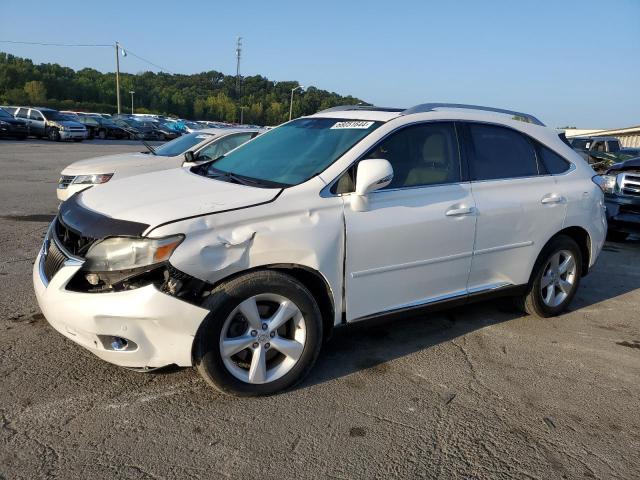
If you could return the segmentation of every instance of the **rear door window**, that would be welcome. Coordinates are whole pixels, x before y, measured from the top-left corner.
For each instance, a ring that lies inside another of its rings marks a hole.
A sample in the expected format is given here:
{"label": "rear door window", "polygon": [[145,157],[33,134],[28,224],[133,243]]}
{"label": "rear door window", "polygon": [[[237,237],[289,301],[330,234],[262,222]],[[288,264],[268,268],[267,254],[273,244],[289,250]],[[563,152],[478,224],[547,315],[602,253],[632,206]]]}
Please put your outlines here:
{"label": "rear door window", "polygon": [[28,110],[24,108],[19,108],[15,115],[16,117],[25,119],[29,118],[28,115]]}
{"label": "rear door window", "polygon": [[493,180],[535,176],[539,174],[534,147],[529,139],[517,131],[504,127],[499,126],[468,123],[470,149],[470,174],[472,180]]}

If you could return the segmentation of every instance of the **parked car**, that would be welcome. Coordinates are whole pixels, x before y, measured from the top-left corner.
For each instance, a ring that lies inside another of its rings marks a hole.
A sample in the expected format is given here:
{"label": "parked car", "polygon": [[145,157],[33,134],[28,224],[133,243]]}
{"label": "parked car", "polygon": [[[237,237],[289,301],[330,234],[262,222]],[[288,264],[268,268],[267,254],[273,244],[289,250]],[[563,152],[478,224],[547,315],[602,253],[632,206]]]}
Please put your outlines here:
{"label": "parked car", "polygon": [[10,115],[15,116],[15,112],[17,111],[19,107],[11,106],[0,106],[0,108],[2,108],[10,114]]}
{"label": "parked car", "polygon": [[3,108],[0,108],[0,137],[12,137],[21,140],[26,139],[28,134],[27,123],[26,121],[16,118]]}
{"label": "parked car", "polygon": [[127,138],[131,135],[112,120],[100,116],[88,115],[82,115],[78,117],[78,121],[84,125],[87,129],[88,134],[88,138],[92,139],[95,138],[105,139],[110,138],[120,139]]}
{"label": "parked car", "polygon": [[615,241],[624,241],[631,233],[640,234],[640,156],[612,165],[601,178],[601,183],[605,196],[605,201],[608,225],[608,239]]}
{"label": "parked car", "polygon": [[[61,173],[57,189],[57,197],[60,201],[64,201],[74,194],[92,186],[105,183],[112,180],[154,171],[176,168],[182,166],[190,166],[219,157],[249,140],[260,133],[259,129],[245,130],[237,130],[231,129],[223,130],[203,130],[197,133],[188,134],[155,148],[149,146],[147,151],[140,153],[129,153],[104,156],[75,162],[65,168]],[[189,155],[185,156],[188,151]]]}
{"label": "parked car", "polygon": [[156,136],[156,138],[163,141],[175,139],[181,136],[183,131],[173,128],[170,124],[159,122],[149,122],[153,127],[154,133]]}
{"label": "parked car", "polygon": [[574,137],[568,140],[572,147],[591,165],[593,169],[599,172],[603,172],[614,163],[621,160],[622,151],[619,138],[611,136],[584,136],[582,137]]}
{"label": "parked car", "polygon": [[514,295],[527,312],[544,318],[564,312],[603,247],[606,229],[602,190],[592,181],[593,169],[549,128],[531,115],[492,108],[426,103],[406,110],[369,107],[337,107],[285,123],[221,157],[189,169],[167,170],[124,179],[84,191],[61,204],[33,268],[33,279],[39,306],[53,328],[108,362],[128,367],[195,366],[203,377],[222,392],[240,395],[271,395],[299,382],[310,370],[332,328],[382,317],[392,318],[504,295]]}
{"label": "parked car", "polygon": [[87,130],[82,124],[56,110],[47,108],[19,107],[16,111],[14,116],[27,121],[29,136],[44,137],[54,141],[67,140],[72,140],[79,143],[87,137]]}
{"label": "parked car", "polygon": [[627,147],[621,149],[620,154],[622,156],[626,156],[625,160],[637,157],[640,157],[640,147]]}

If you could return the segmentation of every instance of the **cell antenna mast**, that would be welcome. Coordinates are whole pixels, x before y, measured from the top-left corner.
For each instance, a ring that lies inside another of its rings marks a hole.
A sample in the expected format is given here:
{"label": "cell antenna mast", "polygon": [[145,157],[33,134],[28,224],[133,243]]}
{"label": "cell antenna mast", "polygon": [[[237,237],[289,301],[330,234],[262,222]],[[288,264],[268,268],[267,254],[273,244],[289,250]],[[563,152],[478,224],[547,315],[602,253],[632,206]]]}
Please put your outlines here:
{"label": "cell antenna mast", "polygon": [[237,64],[236,81],[236,90],[239,96],[240,88],[240,67],[242,47],[242,37],[238,36],[237,38],[236,51]]}

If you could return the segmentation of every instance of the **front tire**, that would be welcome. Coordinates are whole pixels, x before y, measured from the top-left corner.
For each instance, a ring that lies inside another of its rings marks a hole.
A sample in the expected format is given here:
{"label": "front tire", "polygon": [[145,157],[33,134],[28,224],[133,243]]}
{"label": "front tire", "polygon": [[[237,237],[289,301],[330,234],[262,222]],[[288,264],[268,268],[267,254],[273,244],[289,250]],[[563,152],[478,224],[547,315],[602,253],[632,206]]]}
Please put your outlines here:
{"label": "front tire", "polygon": [[293,277],[280,272],[263,270],[240,276],[215,288],[202,306],[210,311],[197,333],[194,343],[194,362],[201,376],[210,384],[223,393],[240,396],[257,396],[274,394],[291,387],[301,381],[308,373],[317,359],[322,344],[322,318],[317,304],[311,293]]}
{"label": "front tire", "polygon": [[51,128],[48,132],[48,136],[49,140],[59,142],[61,139],[59,131],[55,128]]}
{"label": "front tire", "polygon": [[107,139],[107,132],[104,130],[100,130],[98,133],[98,135],[99,139],[103,140]]}
{"label": "front tire", "polygon": [[528,314],[543,318],[556,316],[565,311],[575,294],[579,286],[582,273],[582,253],[576,242],[568,236],[560,235],[552,240],[543,250],[535,264],[533,274],[525,295],[519,299],[519,306]]}

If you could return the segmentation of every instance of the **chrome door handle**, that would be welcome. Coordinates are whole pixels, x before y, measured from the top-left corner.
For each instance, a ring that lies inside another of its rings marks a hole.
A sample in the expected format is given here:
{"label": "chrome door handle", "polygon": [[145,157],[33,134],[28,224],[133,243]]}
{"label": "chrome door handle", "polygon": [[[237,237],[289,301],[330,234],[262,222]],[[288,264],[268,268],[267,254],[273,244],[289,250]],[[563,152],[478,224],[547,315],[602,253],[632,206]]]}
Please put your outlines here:
{"label": "chrome door handle", "polygon": [[473,207],[454,207],[456,208],[451,208],[446,211],[445,214],[447,216],[459,216],[470,215],[475,213],[475,208]]}
{"label": "chrome door handle", "polygon": [[563,196],[553,193],[555,194],[548,194],[542,197],[541,202],[543,204],[554,204],[563,203],[567,200]]}

